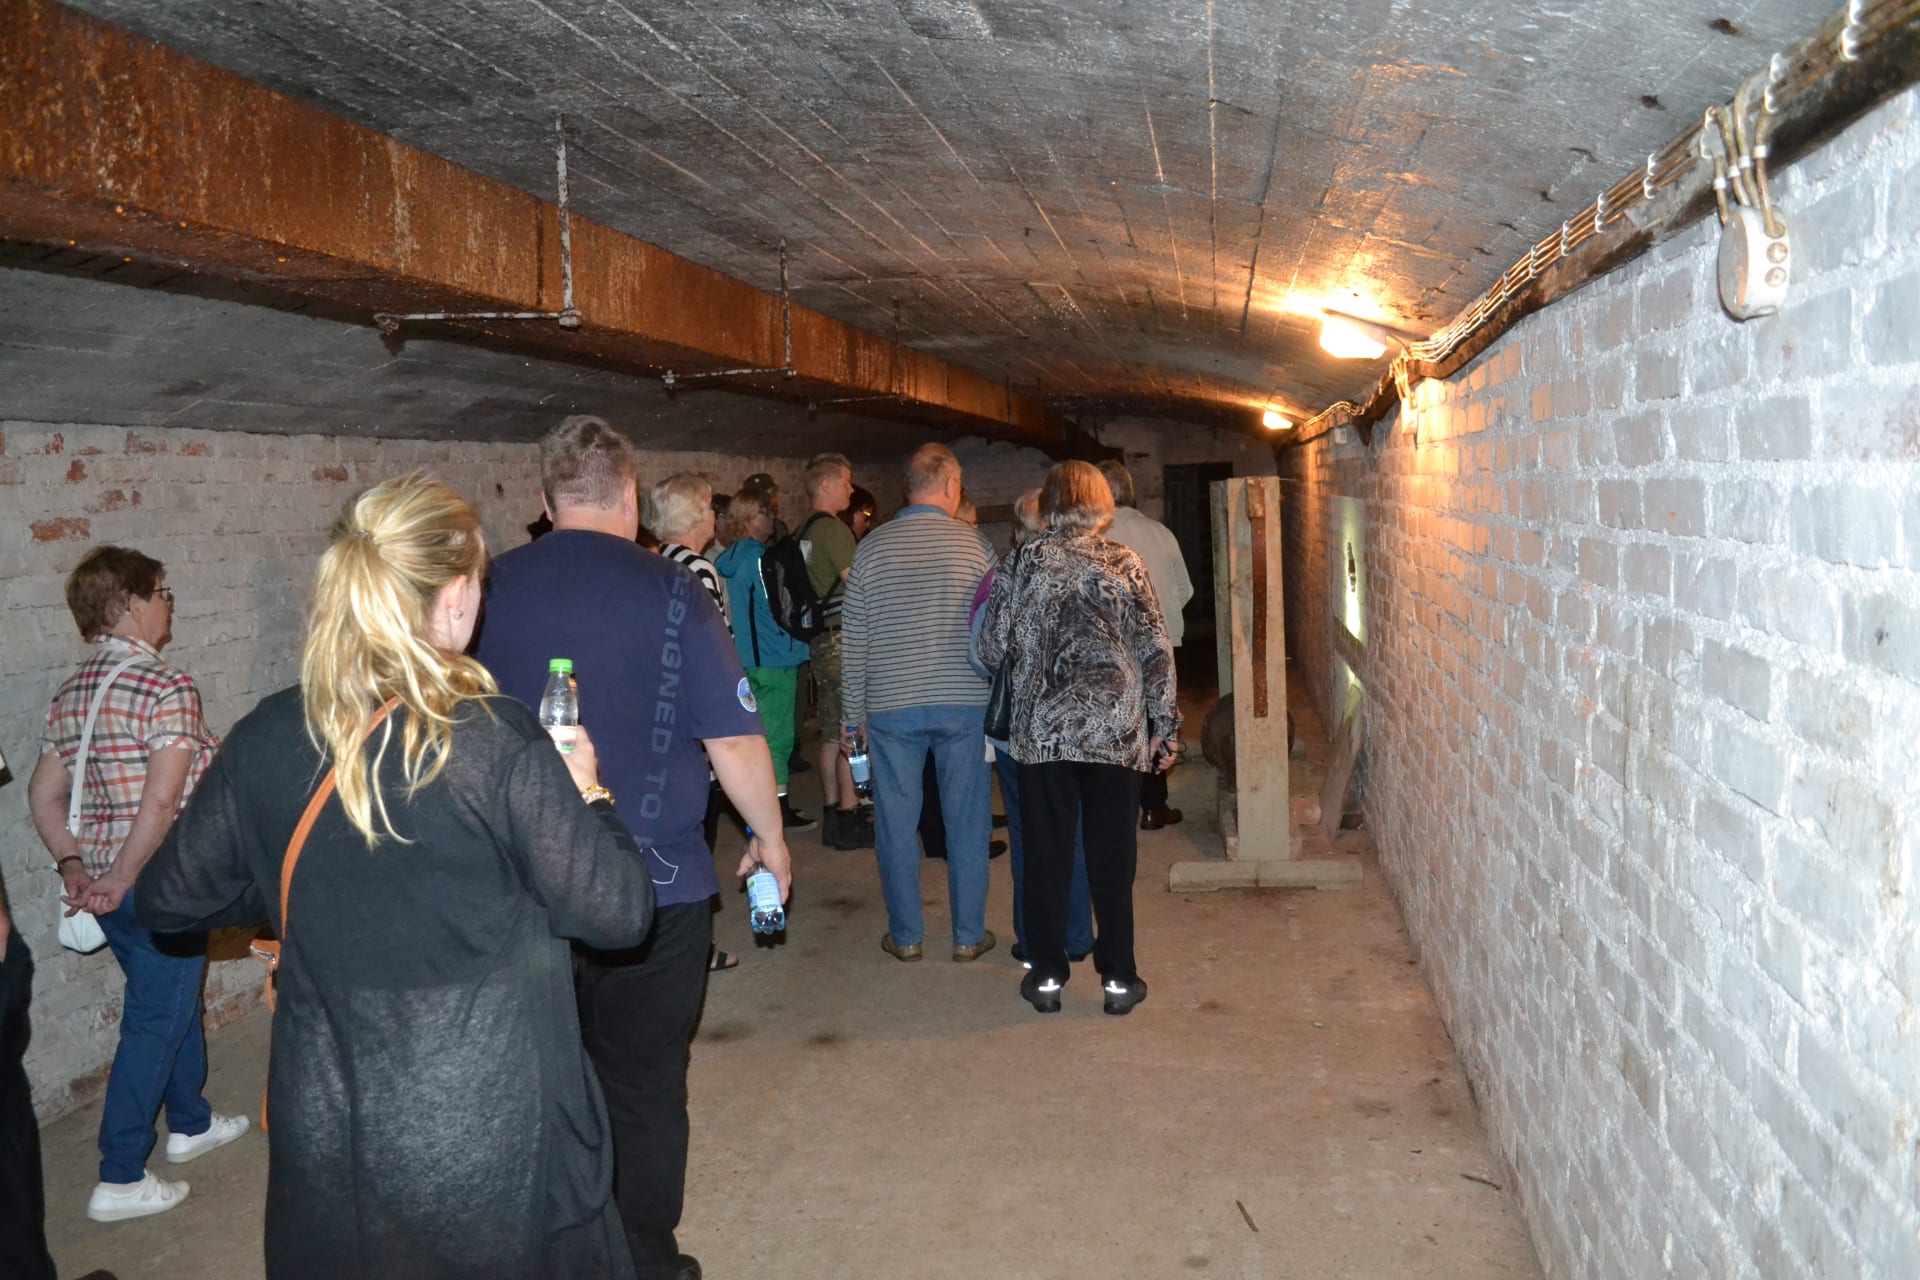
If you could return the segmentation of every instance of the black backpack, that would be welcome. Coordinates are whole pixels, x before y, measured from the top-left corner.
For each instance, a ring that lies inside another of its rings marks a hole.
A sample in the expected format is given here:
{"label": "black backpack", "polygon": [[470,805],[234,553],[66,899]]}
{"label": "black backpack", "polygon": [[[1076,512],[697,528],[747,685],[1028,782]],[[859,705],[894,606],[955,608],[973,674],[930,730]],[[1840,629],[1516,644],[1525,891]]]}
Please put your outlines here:
{"label": "black backpack", "polygon": [[775,540],[762,556],[761,570],[769,607],[778,626],[800,641],[809,641],[827,628],[828,607],[812,588],[801,540],[816,519],[836,518],[817,510],[794,532]]}

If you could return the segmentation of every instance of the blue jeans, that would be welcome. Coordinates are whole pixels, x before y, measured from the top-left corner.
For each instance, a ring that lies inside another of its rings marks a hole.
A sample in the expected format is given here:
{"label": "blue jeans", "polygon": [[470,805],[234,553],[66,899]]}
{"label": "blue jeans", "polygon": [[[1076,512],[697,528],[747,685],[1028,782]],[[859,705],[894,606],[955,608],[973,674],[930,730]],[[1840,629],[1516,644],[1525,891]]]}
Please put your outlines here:
{"label": "blue jeans", "polygon": [[[1024,925],[1024,836],[1022,830],[1018,764],[1005,750],[996,748],[995,768],[999,778],[1008,820],[1009,859],[1013,888],[1013,925],[1017,944],[1025,951],[1026,937]],[[1083,827],[1078,827],[1075,834],[1073,874],[1070,885],[1067,933],[1067,949],[1072,956],[1084,956],[1094,949],[1094,930],[1087,876]]]}
{"label": "blue jeans", "polygon": [[971,946],[983,940],[991,821],[989,768],[985,759],[984,706],[935,705],[872,713],[866,725],[874,785],[877,858],[892,938],[902,947],[922,943],[924,930],[920,881],[921,863],[917,827],[922,807],[923,773],[927,752],[933,753],[948,845],[947,871],[954,946]]}
{"label": "blue jeans", "polygon": [[163,952],[135,918],[135,891],[128,891],[118,909],[97,919],[125,976],[120,1038],[108,1080],[99,1138],[101,1182],[127,1183],[140,1181],[155,1142],[154,1118],[164,1102],[169,1131],[191,1137],[210,1128],[212,1109],[201,1094],[207,1074],[201,995],[206,959],[203,946],[192,946],[192,954]]}

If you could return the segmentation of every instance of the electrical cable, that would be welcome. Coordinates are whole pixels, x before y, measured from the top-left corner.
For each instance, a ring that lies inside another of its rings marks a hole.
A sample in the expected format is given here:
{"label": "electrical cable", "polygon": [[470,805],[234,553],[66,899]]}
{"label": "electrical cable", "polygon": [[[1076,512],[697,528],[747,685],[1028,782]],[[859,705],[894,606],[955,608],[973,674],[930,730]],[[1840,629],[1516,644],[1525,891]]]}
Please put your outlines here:
{"label": "electrical cable", "polygon": [[[1729,103],[1707,109],[1700,122],[1649,155],[1644,166],[1621,179],[1523,255],[1490,287],[1430,338],[1408,345],[1365,405],[1339,400],[1303,423],[1287,444],[1300,445],[1356,419],[1376,420],[1386,412],[1389,394],[1405,401],[1413,385],[1428,376],[1451,376],[1450,363],[1492,323],[1510,324],[1515,317],[1500,318],[1521,293],[1636,206],[1651,202],[1702,164],[1713,165],[1712,188],[1723,226],[1730,218],[1729,200],[1761,210],[1770,236],[1784,233],[1774,206],[1766,173],[1769,134],[1780,108],[1920,20],[1920,0],[1849,0],[1802,41],[1773,55],[1766,67],[1747,76]],[[1447,370],[1441,374],[1416,373],[1414,364]],[[1750,100],[1764,77],[1757,107]],[[1909,71],[1901,83],[1915,79]]]}

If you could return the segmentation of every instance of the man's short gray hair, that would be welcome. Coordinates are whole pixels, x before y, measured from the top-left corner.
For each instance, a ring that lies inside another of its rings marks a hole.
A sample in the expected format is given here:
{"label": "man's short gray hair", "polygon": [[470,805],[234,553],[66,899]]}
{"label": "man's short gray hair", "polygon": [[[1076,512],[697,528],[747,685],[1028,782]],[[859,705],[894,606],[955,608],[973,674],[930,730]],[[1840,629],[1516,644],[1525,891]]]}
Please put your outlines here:
{"label": "man's short gray hair", "polygon": [[810,459],[805,470],[804,485],[809,500],[815,499],[826,483],[843,472],[851,482],[852,469],[850,462],[843,454],[835,452],[823,452]]}
{"label": "man's short gray hair", "polygon": [[920,447],[909,458],[903,467],[902,476],[904,490],[909,499],[941,489],[949,473],[957,479],[961,473],[960,464],[955,454],[944,445],[930,443]]}
{"label": "man's short gray hair", "polygon": [[637,479],[637,465],[631,445],[622,434],[603,418],[576,414],[562,420],[540,440],[539,451],[543,491],[549,505],[557,511],[562,505],[613,509],[619,507],[625,486]]}
{"label": "man's short gray hair", "polygon": [[1109,459],[1099,463],[1099,470],[1108,482],[1116,507],[1136,507],[1135,484],[1130,472],[1122,462],[1116,459]]}
{"label": "man's short gray hair", "polygon": [[703,476],[693,472],[679,472],[654,485],[648,494],[643,515],[647,529],[663,541],[677,542],[700,522],[711,508],[713,492],[711,482]]}

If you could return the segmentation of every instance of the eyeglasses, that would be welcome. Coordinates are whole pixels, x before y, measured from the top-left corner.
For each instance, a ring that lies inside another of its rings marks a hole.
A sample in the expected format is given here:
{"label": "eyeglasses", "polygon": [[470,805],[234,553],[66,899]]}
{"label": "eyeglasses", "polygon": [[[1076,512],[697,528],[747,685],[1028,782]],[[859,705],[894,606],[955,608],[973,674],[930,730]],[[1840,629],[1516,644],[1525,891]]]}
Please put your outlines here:
{"label": "eyeglasses", "polygon": [[160,587],[155,590],[149,598],[158,598],[170,606],[174,604],[174,591],[169,587]]}

